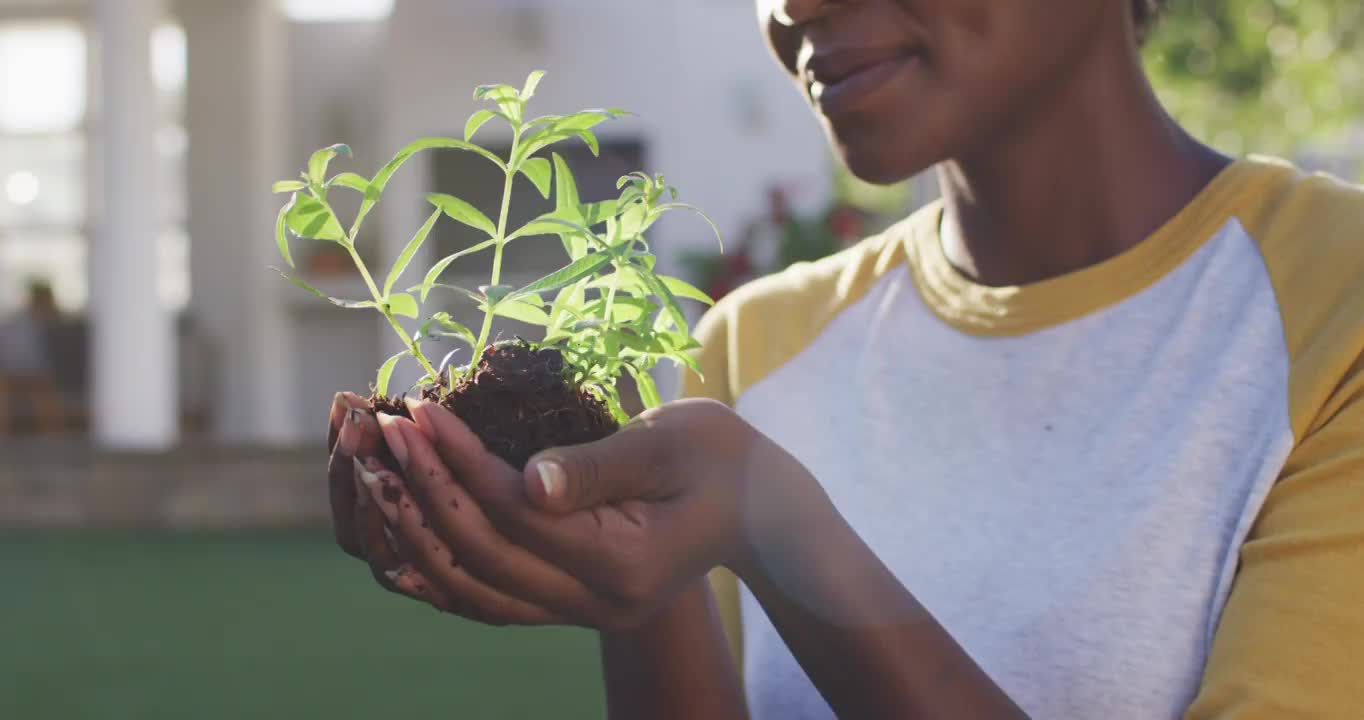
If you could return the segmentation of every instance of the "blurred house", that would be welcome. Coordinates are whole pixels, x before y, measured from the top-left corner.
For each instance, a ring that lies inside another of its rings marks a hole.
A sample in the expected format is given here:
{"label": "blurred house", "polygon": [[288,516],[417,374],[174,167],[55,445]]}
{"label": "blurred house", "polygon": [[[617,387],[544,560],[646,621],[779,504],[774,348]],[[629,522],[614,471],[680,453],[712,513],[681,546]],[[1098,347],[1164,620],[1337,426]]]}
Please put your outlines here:
{"label": "blurred house", "polygon": [[[730,233],[764,210],[769,186],[800,189],[794,199],[818,205],[828,193],[827,151],[814,119],[766,55],[757,31],[753,7],[746,1],[640,2],[633,0],[0,0],[0,316],[18,311],[30,281],[49,282],[73,331],[49,350],[62,371],[67,413],[103,449],[159,450],[200,435],[219,445],[294,445],[320,442],[323,418],[333,391],[366,388],[374,368],[398,348],[376,318],[320,303],[266,270],[278,262],[271,235],[282,198],[269,194],[271,181],[295,176],[313,149],[343,141],[357,156],[343,168],[369,176],[405,143],[426,135],[459,135],[475,105],[470,92],[480,82],[518,83],[533,69],[549,70],[533,107],[544,114],[615,104],[638,114],[602,127],[602,159],[565,145],[587,195],[613,193],[615,177],[636,168],[662,173]],[[361,241],[372,263],[391,258],[426,217],[423,194],[436,189],[486,204],[499,191],[479,165],[458,153],[427,153],[410,162],[395,180]],[[295,240],[296,256],[310,280],[333,295],[362,296],[361,285],[323,249]],[[679,217],[660,224],[653,243],[665,268],[712,239],[704,225]],[[538,277],[555,260],[556,243],[526,244],[509,257],[511,282]],[[428,257],[468,242],[457,229],[443,225],[427,249]],[[518,191],[523,214],[533,212],[539,197],[528,187]],[[494,148],[511,137],[489,127],[478,138]]]}

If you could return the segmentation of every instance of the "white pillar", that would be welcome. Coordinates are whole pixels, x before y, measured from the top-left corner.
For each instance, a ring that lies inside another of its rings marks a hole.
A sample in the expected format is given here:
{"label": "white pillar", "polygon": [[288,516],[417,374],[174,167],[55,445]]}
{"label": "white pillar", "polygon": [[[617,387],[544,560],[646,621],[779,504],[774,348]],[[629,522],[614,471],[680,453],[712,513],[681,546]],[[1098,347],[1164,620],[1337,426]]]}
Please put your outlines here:
{"label": "white pillar", "polygon": [[94,333],[89,359],[93,375],[93,429],[96,443],[111,449],[149,451],[165,449],[177,442],[178,428],[173,324],[158,295],[159,163],[153,139],[157,128],[156,94],[150,67],[150,36],[162,13],[157,0],[97,0],[94,4],[99,51],[99,129],[97,138],[101,209],[90,250],[90,313]]}
{"label": "white pillar", "polygon": [[[199,331],[206,335],[215,353],[210,418],[214,438],[223,443],[285,445],[299,441],[300,431],[291,383],[294,369],[288,310],[282,293],[297,291],[267,268],[281,265],[273,239],[277,210],[286,199],[270,194],[271,182],[295,176],[302,162],[286,156],[287,126],[287,28],[276,0],[180,0],[176,10],[186,33],[188,57],[187,105],[190,261],[192,284],[191,311]],[[315,417],[326,409],[306,408]]]}

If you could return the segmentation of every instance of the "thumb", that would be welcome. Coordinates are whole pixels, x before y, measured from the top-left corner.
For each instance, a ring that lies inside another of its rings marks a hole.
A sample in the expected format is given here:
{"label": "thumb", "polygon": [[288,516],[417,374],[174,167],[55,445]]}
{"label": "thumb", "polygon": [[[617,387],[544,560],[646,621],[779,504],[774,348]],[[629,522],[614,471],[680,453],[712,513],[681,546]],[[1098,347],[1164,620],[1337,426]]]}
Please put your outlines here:
{"label": "thumb", "polygon": [[551,449],[534,456],[527,464],[524,474],[526,491],[533,505],[544,511],[556,514],[566,514],[628,500],[657,500],[661,489],[668,487],[669,464],[662,461],[666,441],[661,430],[641,425],[632,425],[604,440],[576,446]]}

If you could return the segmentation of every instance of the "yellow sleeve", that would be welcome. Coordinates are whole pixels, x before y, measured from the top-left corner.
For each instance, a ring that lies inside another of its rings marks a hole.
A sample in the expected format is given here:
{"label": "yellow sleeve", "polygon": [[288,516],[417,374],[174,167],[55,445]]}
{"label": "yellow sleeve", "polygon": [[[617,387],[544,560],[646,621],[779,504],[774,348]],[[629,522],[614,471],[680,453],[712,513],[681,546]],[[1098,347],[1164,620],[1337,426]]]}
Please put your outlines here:
{"label": "yellow sleeve", "polygon": [[1214,638],[1201,689],[1186,717],[1190,720],[1262,720],[1291,717],[1364,717],[1364,192],[1321,177],[1288,179],[1241,220],[1260,245],[1278,297],[1290,359],[1290,408],[1296,445],[1240,553],[1240,567]]}
{"label": "yellow sleeve", "polygon": [[[695,355],[705,379],[684,371],[680,396],[710,398],[734,407],[745,390],[790,360],[811,343],[834,316],[864,294],[879,277],[905,260],[903,237],[919,223],[938,217],[931,207],[882,235],[869,239],[852,248],[817,262],[798,264],[781,273],[752,282],[728,296],[702,318],[694,333],[702,345]],[[742,638],[738,579],[722,567],[711,572],[710,579],[726,633],[738,665],[742,669]]]}
{"label": "yellow sleeve", "polygon": [[[684,369],[680,396],[690,398],[708,398],[733,406],[734,402],[729,381],[728,364],[729,352],[727,312],[728,304],[719,306],[704,316],[694,332],[702,347],[695,354],[705,379]],[[711,572],[709,577],[724,631],[738,668],[743,669],[738,579],[726,568],[717,568]]]}

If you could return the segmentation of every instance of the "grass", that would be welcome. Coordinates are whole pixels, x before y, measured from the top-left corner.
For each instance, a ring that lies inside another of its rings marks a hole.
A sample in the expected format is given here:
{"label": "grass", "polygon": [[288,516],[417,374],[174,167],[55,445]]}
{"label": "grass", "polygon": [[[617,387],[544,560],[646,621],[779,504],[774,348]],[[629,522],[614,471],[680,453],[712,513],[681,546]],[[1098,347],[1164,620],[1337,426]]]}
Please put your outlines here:
{"label": "grass", "polygon": [[299,533],[252,535],[135,535],[115,533],[39,534],[0,534],[0,718],[19,720],[172,720],[440,718],[595,718],[604,716],[595,636],[573,629],[493,629],[435,613],[378,589],[362,565],[339,552],[324,535]]}

